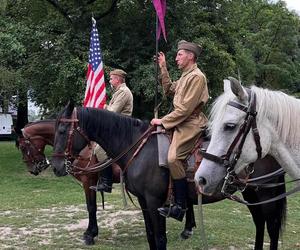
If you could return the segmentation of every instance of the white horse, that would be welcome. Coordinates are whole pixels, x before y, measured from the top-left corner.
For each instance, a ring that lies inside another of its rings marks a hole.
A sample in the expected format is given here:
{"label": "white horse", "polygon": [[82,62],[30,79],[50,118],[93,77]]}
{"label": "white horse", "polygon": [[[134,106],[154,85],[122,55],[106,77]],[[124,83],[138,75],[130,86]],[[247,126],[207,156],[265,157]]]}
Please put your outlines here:
{"label": "white horse", "polygon": [[[240,173],[251,163],[255,162],[259,157],[263,158],[268,154],[272,155],[284,169],[292,178],[300,178],[300,101],[295,98],[278,91],[273,91],[252,86],[250,90],[243,87],[237,79],[229,78],[231,80],[224,80],[224,85],[230,83],[228,88],[224,88],[224,92],[214,103],[210,116],[211,141],[207,150],[208,155],[202,161],[195,175],[195,181],[199,188],[200,192],[210,195],[219,189],[227,173],[231,171],[236,174]],[[240,131],[247,121],[249,131],[244,132]],[[252,104],[252,111],[250,107]]]}

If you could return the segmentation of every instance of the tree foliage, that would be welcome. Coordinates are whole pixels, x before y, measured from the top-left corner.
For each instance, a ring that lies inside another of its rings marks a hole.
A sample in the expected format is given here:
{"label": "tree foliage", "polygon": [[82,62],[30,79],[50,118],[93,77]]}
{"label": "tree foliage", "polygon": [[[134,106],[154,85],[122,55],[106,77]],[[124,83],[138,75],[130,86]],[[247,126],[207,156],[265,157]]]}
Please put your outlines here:
{"label": "tree foliage", "polygon": [[[112,68],[124,68],[128,73],[128,83],[134,94],[135,105],[134,110],[135,116],[144,117],[151,117],[154,106],[155,86],[155,66],[152,59],[155,52],[155,13],[151,0],[83,0],[79,1],[55,0],[6,0],[0,7],[0,75],[1,98],[7,98],[21,90],[29,90],[33,100],[46,111],[57,112],[71,98],[81,105],[85,89],[85,74],[87,67],[91,16],[96,17],[101,41],[101,46],[106,73]],[[167,2],[166,26],[167,30],[167,43],[160,39],[159,48],[166,53],[169,69],[174,79],[179,76],[174,60],[178,40],[183,39],[200,43],[203,47],[203,52],[198,61],[199,66],[205,73],[209,82],[210,95],[214,98],[222,91],[222,80],[229,75],[241,78],[246,83],[276,89],[283,89],[291,93],[300,92],[299,27],[299,16],[287,10],[283,0],[275,3],[265,0],[173,0]]]}

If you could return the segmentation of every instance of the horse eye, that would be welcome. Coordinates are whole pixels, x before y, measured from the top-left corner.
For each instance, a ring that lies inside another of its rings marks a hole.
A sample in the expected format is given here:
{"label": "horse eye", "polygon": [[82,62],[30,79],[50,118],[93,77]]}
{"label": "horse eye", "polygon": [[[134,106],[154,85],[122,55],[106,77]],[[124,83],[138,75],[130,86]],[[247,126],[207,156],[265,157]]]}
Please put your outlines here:
{"label": "horse eye", "polygon": [[232,123],[226,123],[224,126],[224,131],[231,131],[235,129],[236,128],[236,124]]}

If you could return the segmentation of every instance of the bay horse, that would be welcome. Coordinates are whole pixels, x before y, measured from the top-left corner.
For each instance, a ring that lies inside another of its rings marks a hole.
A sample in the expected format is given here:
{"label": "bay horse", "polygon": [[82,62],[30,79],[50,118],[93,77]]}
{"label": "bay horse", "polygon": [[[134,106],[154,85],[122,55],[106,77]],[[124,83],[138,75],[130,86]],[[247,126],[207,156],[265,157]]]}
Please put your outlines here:
{"label": "bay horse", "polygon": [[[144,219],[149,248],[163,250],[167,248],[166,225],[166,219],[158,213],[157,208],[163,206],[168,196],[169,184],[169,170],[163,167],[159,167],[158,162],[157,140],[156,136],[151,136],[148,122],[143,121],[104,110],[78,107],[74,108],[73,104],[69,103],[61,112],[57,119],[54,144],[53,149],[52,164],[55,175],[60,176],[65,176],[67,172],[65,161],[69,154],[76,155],[88,144],[90,140],[97,142],[107,153],[109,157],[114,158],[122,154],[122,156],[117,162],[122,169],[125,179],[126,186],[130,193],[136,196],[140,205]],[[286,201],[284,198],[283,200],[259,206],[249,207],[251,213],[256,226],[257,231],[255,249],[263,249],[263,243],[264,227],[266,222],[271,241],[270,249],[277,249],[278,239],[280,230],[285,217]],[[280,186],[272,190],[276,193],[270,193],[269,190],[256,192],[255,190],[248,188],[244,195],[245,199],[251,202],[259,201],[265,197],[269,198],[279,193],[285,192],[285,186]],[[281,167],[275,161],[269,158],[261,159],[257,164],[264,164],[266,168],[262,168],[265,172],[257,173],[262,175],[267,173],[267,166],[271,168],[271,172]],[[209,199],[209,196],[204,196],[203,204],[216,201],[220,199]],[[135,144],[136,140],[144,139],[143,146]],[[280,182],[284,180],[284,176],[280,176],[276,181]],[[126,151],[129,147],[133,147],[133,150]],[[187,211],[194,210],[190,207]],[[137,146],[139,152],[136,154]],[[225,197],[221,196],[221,200]]]}
{"label": "bay horse", "polygon": [[231,178],[244,170],[246,166],[267,155],[268,154],[274,157],[277,161],[292,178],[298,179],[298,185],[300,185],[300,119],[300,100],[285,94],[283,92],[264,89],[253,86],[249,89],[244,88],[238,80],[230,77],[229,80],[224,80],[225,92],[215,101],[210,115],[211,139],[207,152],[207,157],[202,161],[198,170],[195,176],[195,182],[199,184],[199,189],[202,193],[211,194],[218,190],[225,177]]}
{"label": "bay horse", "polygon": [[[50,165],[48,160],[44,153],[45,146],[49,145],[53,146],[55,131],[55,120],[42,120],[27,124],[22,130],[23,134],[18,136],[17,146],[21,151],[23,156],[23,160],[26,164],[28,171],[32,174],[37,175],[44,170]],[[85,193],[86,202],[89,219],[88,227],[87,228],[83,235],[84,244],[91,245],[95,244],[94,238],[98,235],[98,229],[96,213],[97,211],[96,192],[88,188],[93,185],[96,185],[98,178],[98,174],[80,175],[75,174],[74,177],[81,182]],[[74,164],[84,168],[88,164],[96,164],[96,157],[92,153],[90,148],[86,147],[80,152],[81,156]]]}

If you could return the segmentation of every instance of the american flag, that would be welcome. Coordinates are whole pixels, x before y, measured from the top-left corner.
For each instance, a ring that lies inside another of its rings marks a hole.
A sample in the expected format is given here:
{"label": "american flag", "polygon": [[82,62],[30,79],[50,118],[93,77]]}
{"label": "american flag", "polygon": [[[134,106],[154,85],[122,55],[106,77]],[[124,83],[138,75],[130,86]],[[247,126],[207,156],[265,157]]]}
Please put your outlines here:
{"label": "american flag", "polygon": [[84,107],[88,107],[103,108],[105,104],[106,100],[106,91],[105,87],[104,74],[102,58],[100,47],[100,42],[98,32],[96,25],[96,20],[92,17],[92,29],[90,38],[89,61],[87,75],[86,77],[87,79],[84,103]]}

